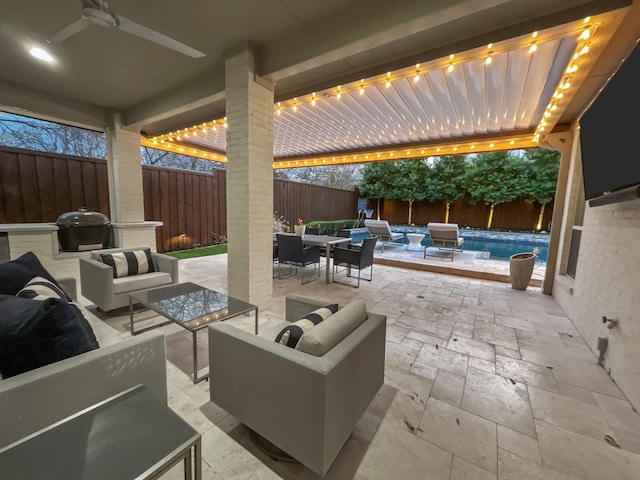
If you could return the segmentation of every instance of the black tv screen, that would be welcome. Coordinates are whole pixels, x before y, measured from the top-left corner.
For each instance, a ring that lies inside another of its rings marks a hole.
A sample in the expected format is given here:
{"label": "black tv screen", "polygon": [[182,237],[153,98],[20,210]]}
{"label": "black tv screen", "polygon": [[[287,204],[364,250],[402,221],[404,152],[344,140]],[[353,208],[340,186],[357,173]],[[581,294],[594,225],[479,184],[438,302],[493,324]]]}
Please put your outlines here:
{"label": "black tv screen", "polygon": [[584,186],[586,199],[593,199],[640,184],[640,123],[637,118],[640,113],[640,49],[636,46],[582,117],[580,121],[580,132]]}

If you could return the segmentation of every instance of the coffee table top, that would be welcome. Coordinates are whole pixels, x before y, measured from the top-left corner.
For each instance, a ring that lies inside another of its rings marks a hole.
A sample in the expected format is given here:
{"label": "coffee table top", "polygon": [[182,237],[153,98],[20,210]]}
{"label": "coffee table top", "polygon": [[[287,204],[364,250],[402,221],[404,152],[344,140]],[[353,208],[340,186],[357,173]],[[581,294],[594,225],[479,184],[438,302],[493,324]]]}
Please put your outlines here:
{"label": "coffee table top", "polygon": [[221,321],[245,313],[256,310],[257,306],[190,282],[186,282],[135,293],[131,295],[133,301],[141,304],[162,315],[185,328],[192,331],[201,329],[214,322]]}

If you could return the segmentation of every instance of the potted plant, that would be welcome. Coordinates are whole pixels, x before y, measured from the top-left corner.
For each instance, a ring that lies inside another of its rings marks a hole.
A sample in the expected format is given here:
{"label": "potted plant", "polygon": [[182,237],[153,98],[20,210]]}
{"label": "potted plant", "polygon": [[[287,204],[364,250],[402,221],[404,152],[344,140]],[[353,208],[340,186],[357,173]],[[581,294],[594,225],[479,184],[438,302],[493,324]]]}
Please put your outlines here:
{"label": "potted plant", "polygon": [[298,218],[296,223],[294,226],[295,235],[300,236],[304,235],[306,227],[304,224],[303,220],[300,218]]}

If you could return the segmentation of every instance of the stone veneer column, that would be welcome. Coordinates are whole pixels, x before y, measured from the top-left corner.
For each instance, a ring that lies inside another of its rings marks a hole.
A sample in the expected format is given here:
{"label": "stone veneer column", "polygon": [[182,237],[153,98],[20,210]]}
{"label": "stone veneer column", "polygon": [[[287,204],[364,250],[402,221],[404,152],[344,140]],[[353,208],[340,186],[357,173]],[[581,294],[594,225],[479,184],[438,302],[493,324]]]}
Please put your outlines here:
{"label": "stone veneer column", "polygon": [[120,116],[116,114],[112,125],[106,128],[107,142],[107,157],[111,222],[144,222],[144,203],[140,146],[140,135],[138,131],[125,130],[122,125]]}
{"label": "stone veneer column", "polygon": [[261,308],[271,308],[273,284],[272,273],[273,191],[273,104],[274,100],[273,85],[256,76],[253,53],[248,49],[226,60],[226,97],[227,133],[227,228],[228,250],[228,289],[229,295],[257,305]]}

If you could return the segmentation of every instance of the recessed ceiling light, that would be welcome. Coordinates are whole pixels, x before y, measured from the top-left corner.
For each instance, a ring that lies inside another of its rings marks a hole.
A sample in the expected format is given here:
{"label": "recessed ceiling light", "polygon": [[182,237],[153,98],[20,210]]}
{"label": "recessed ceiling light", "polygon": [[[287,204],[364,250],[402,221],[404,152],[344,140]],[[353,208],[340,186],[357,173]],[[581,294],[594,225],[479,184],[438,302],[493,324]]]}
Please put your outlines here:
{"label": "recessed ceiling light", "polygon": [[51,64],[54,60],[49,53],[42,49],[37,47],[33,47],[29,52],[31,55],[40,60],[45,61]]}

